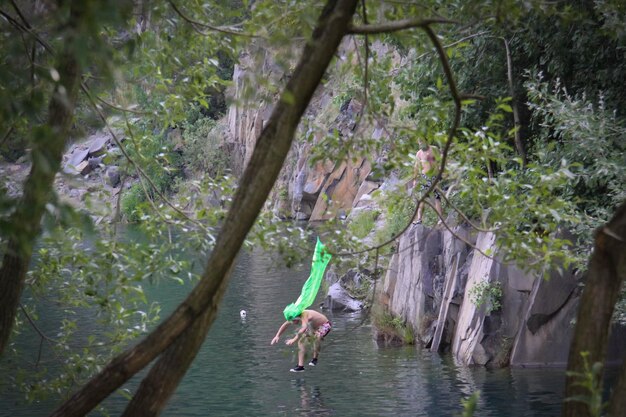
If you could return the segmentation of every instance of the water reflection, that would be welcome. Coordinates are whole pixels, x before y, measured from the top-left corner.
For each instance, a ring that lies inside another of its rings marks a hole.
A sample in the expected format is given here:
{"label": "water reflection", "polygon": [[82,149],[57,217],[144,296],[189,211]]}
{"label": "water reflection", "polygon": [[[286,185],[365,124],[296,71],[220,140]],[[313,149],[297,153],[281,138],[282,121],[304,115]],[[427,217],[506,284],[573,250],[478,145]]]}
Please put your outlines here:
{"label": "water reflection", "polygon": [[308,387],[304,378],[298,378],[292,381],[292,387],[296,389],[300,396],[300,407],[295,410],[297,415],[302,417],[321,416],[328,416],[332,415],[332,410],[324,404],[320,388],[315,385]]}

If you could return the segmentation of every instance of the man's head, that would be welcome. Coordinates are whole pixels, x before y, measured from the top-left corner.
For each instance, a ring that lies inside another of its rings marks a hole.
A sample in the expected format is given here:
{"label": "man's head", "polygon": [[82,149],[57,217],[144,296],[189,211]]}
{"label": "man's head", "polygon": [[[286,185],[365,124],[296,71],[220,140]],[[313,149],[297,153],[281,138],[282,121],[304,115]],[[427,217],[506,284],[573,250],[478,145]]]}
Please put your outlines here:
{"label": "man's head", "polygon": [[418,143],[420,150],[424,151],[428,150],[429,146],[428,142],[427,142],[424,140],[420,139],[419,141],[418,139]]}
{"label": "man's head", "polygon": [[285,308],[283,312],[284,316],[287,321],[292,321],[296,320],[300,318],[301,312],[300,310],[294,303],[290,304],[286,307]]}

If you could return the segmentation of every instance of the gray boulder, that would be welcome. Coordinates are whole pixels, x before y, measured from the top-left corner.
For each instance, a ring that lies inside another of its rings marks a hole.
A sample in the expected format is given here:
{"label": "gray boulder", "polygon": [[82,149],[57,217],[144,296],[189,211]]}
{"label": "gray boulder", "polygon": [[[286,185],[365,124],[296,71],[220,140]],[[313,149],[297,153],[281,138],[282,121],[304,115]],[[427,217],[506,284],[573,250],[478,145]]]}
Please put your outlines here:
{"label": "gray boulder", "polygon": [[363,310],[364,306],[362,302],[355,299],[337,282],[330,287],[326,298],[324,302],[324,307],[333,311],[343,311],[351,312]]}
{"label": "gray boulder", "polygon": [[106,152],[107,146],[111,138],[108,134],[104,133],[100,133],[91,137],[90,145],[88,150],[90,156],[98,156],[103,154]]}
{"label": "gray boulder", "polygon": [[84,164],[79,170],[79,165],[88,157],[89,153],[89,149],[74,147],[74,148],[68,158],[68,160],[64,167],[64,171],[69,174],[79,174],[84,167]]}
{"label": "gray boulder", "polygon": [[106,178],[107,182],[110,186],[115,188],[119,185],[120,181],[120,175],[119,170],[117,166],[109,166],[106,172]]}

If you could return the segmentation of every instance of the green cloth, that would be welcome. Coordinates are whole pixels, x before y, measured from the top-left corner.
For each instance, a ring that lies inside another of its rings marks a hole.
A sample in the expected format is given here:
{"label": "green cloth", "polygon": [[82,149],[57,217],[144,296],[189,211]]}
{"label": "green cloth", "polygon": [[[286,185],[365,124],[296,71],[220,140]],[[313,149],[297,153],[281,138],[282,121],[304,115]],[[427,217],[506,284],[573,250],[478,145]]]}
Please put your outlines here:
{"label": "green cloth", "polygon": [[318,237],[313,258],[310,276],[304,284],[301,293],[296,302],[288,305],[283,312],[287,321],[291,321],[298,316],[313,303],[316,297],[326,268],[332,256],[331,254],[326,251],[325,247]]}

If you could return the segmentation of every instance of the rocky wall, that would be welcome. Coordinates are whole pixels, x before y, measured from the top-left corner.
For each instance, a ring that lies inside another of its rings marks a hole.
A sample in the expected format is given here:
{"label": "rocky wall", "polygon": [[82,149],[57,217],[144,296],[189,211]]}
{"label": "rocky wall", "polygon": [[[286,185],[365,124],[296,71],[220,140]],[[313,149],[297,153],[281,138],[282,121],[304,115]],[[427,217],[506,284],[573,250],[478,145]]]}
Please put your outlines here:
{"label": "rocky wall", "polygon": [[[442,226],[433,229],[416,224],[399,239],[399,246],[377,295],[377,302],[389,313],[404,320],[414,331],[421,343],[438,351],[450,351],[459,363],[499,367],[509,365],[522,367],[533,366],[561,366],[566,364],[580,290],[580,277],[572,271],[552,271],[545,277],[523,271],[515,266],[502,263],[497,259],[497,243],[494,234],[481,232],[473,236],[468,228],[456,227],[453,234]],[[477,288],[499,288],[501,292],[496,304],[488,298],[477,306]],[[624,354],[624,349],[613,349],[608,360],[615,360]],[[624,331],[613,331],[614,338],[623,338]],[[612,346],[624,346],[623,342],[612,340]],[[453,235],[459,235],[472,246],[465,243]]]}
{"label": "rocky wall", "polygon": [[[364,195],[368,195],[379,186],[376,181],[365,181],[371,171],[371,161],[361,158],[338,161],[332,156],[317,164],[309,164],[311,143],[296,139],[271,196],[273,211],[279,217],[287,217],[303,220],[317,221],[347,215]],[[223,140],[231,153],[232,164],[237,174],[241,173],[251,157],[256,141],[270,117],[275,97],[263,92],[267,89],[254,77],[267,78],[275,86],[285,83],[284,69],[277,64],[269,51],[259,47],[240,57],[238,64],[234,68],[232,85],[226,92],[230,102],[227,119],[228,128]],[[323,112],[327,118],[329,131],[347,140],[354,135],[361,117],[362,105],[357,100],[345,98],[338,110],[335,106],[335,91],[322,83],[318,88],[304,116],[310,122]],[[303,131],[308,128],[304,122],[296,136],[301,137],[312,137],[312,144],[324,139],[325,132]],[[354,47],[353,42],[343,42],[339,49],[340,62],[346,59]],[[374,139],[381,139],[383,129],[379,126]],[[371,127],[359,126],[361,136]],[[380,42],[374,49],[388,52]]]}

